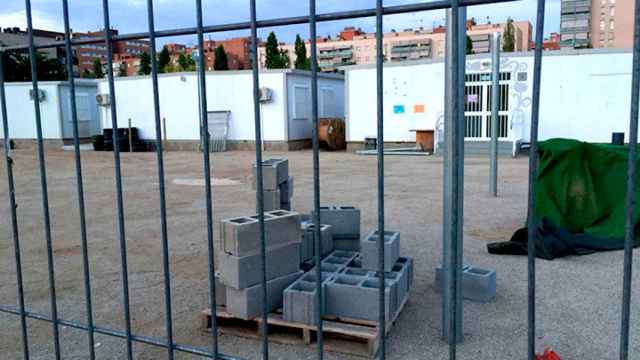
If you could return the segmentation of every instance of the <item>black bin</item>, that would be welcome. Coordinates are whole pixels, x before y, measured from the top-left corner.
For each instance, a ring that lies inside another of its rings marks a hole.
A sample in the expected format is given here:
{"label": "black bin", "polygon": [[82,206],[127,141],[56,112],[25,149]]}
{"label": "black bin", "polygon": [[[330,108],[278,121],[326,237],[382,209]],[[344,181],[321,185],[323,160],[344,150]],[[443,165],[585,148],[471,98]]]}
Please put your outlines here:
{"label": "black bin", "polygon": [[612,139],[611,143],[614,145],[624,145],[624,136],[625,138],[624,132],[613,132],[612,135]]}

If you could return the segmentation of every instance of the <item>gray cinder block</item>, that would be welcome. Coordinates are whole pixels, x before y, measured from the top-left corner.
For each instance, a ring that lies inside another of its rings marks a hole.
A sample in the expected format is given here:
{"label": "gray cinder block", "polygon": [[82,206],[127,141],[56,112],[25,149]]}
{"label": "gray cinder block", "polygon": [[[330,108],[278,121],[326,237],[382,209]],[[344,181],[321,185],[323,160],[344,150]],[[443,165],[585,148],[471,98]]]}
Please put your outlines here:
{"label": "gray cinder block", "polygon": [[[225,253],[220,253],[219,260],[219,267],[221,278],[225,285],[237,289],[241,289],[249,287],[262,282],[262,273],[260,256],[260,252],[251,255],[240,257]],[[276,246],[268,247],[266,255],[266,262],[267,280],[269,280],[298,271],[300,263],[299,257],[300,255],[299,250],[300,242],[298,241]]]}
{"label": "gray cinder block", "polygon": [[332,225],[334,239],[360,239],[360,210],[352,206],[320,206],[320,223],[325,224]]}
{"label": "gray cinder block", "polygon": [[[227,299],[227,303],[226,310],[230,313],[238,317],[246,320],[254,318],[262,314],[262,284],[258,284],[244,289],[234,289],[228,287],[226,295]],[[283,291],[291,284],[295,281],[303,274],[300,270],[296,272],[289,274],[267,281],[267,299],[268,311],[272,311],[282,306],[283,302]]]}
{"label": "gray cinder block", "polygon": [[[242,256],[251,255],[260,251],[260,226],[257,215],[254,216],[240,217],[230,219],[222,220],[221,225],[221,236],[223,240],[225,252],[237,256]],[[265,225],[265,237],[266,245],[269,246],[297,241],[300,241],[299,213],[282,210],[276,210],[264,213]]]}
{"label": "gray cinder block", "polygon": [[359,238],[345,239],[335,238],[335,236],[333,242],[334,246],[334,250],[335,249],[350,251],[360,251],[360,240]]}
{"label": "gray cinder block", "polygon": [[[347,275],[337,275],[326,284],[326,310],[327,314],[339,317],[366,320],[377,320],[378,316],[379,302],[378,298],[379,290],[379,279],[361,276]],[[390,320],[395,312],[397,288],[396,282],[385,280],[385,318]]]}
{"label": "gray cinder block", "polygon": [[[393,308],[392,314],[401,306],[402,302],[407,294],[407,290],[405,286],[402,282],[403,280],[401,274],[397,272],[393,272],[384,273],[384,277],[388,282],[391,290],[395,292],[395,295],[390,297],[396,301],[393,305],[392,310]],[[376,272],[371,272],[370,277],[379,281],[380,277]]]}
{"label": "gray cinder block", "polygon": [[[333,245],[332,227],[331,225],[321,224],[320,228],[320,232],[322,248],[322,256],[325,256],[333,251],[334,243]],[[316,245],[315,238],[315,226],[312,222],[307,222],[303,225],[304,227],[304,233],[305,241],[311,244],[312,246],[311,256],[315,256]]]}
{"label": "gray cinder block", "polygon": [[[463,265],[462,280],[462,295],[464,299],[479,302],[488,302],[496,296],[496,288],[497,284],[496,273],[494,270],[490,270],[474,267],[470,265]],[[442,292],[444,286],[445,274],[442,266],[438,266],[436,269],[435,285],[438,292]]]}
{"label": "gray cinder block", "polygon": [[278,187],[280,196],[280,203],[290,203],[291,198],[293,197],[294,185],[294,178],[290,175],[287,180],[279,185]]}
{"label": "gray cinder block", "polygon": [[220,278],[220,274],[219,272],[215,272],[214,276],[215,280],[215,292],[216,306],[226,305],[226,287],[222,282]]}
{"label": "gray cinder block", "polygon": [[[363,268],[376,271],[378,270],[379,263],[378,246],[378,231],[376,230],[370,233],[366,238],[362,240],[361,244],[362,264]],[[399,257],[400,249],[400,236],[399,232],[393,231],[385,231],[384,238],[384,271],[388,273],[392,269]]]}
{"label": "gray cinder block", "polygon": [[[410,288],[409,279],[410,274],[409,267],[409,262],[402,262],[398,261],[392,268],[392,273],[398,274],[398,283],[399,291],[403,291],[405,294],[409,292]],[[400,298],[403,300],[403,297]]]}
{"label": "gray cinder block", "polygon": [[[263,190],[277,190],[280,184],[286,182],[289,176],[288,173],[288,160],[283,158],[274,158],[265,160],[262,162],[263,184]],[[255,190],[257,188],[256,184],[257,170],[256,172],[257,167],[255,162],[252,169],[253,172],[252,185]]]}
{"label": "gray cinder block", "polygon": [[[280,192],[279,190],[263,190],[263,208],[264,212],[270,211],[277,210],[281,209]],[[256,201],[256,212],[259,212],[257,200]]]}
{"label": "gray cinder block", "polygon": [[408,290],[412,288],[414,277],[414,262],[413,258],[409,257],[399,257],[397,263],[399,263],[405,265],[405,263],[407,267],[407,271],[408,279],[407,280]]}
{"label": "gray cinder block", "polygon": [[[283,316],[286,321],[314,325],[316,324],[316,307],[317,285],[316,281],[317,275],[314,271],[310,271],[297,281],[284,290],[283,311]],[[326,300],[326,283],[332,278],[333,274],[324,272],[322,274],[322,298],[320,304],[324,312]]]}

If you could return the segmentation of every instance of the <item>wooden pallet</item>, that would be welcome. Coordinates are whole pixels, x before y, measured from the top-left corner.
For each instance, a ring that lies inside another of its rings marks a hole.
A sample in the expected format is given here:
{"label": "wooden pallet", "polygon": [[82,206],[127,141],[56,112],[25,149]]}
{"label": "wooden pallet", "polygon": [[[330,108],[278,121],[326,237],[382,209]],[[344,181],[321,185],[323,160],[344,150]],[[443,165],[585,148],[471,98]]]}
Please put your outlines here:
{"label": "wooden pallet", "polygon": [[[374,357],[378,348],[378,323],[373,321],[339,318],[326,318],[323,322],[324,351],[334,352],[370,358]],[[310,346],[315,343],[316,331],[316,326],[285,321],[280,310],[269,314],[267,319],[269,334],[269,341],[280,344],[295,345],[305,345]],[[261,338],[260,324],[263,318],[248,320],[240,319],[229,313],[221,306],[216,311],[218,331],[222,334],[254,339]],[[202,312],[202,331],[211,333],[211,312],[209,308]],[[408,293],[396,313],[386,325],[386,332],[388,334],[408,300]]]}

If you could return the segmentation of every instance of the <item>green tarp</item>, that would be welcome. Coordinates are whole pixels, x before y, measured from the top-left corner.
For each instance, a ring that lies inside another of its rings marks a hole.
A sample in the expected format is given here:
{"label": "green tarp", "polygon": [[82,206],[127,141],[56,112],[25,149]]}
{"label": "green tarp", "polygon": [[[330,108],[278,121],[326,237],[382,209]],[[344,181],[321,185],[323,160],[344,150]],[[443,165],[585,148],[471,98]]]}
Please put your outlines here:
{"label": "green tarp", "polygon": [[[537,231],[536,245],[541,257],[546,258],[608,250],[622,249],[624,245],[628,155],[628,147],[603,144],[594,144],[565,139],[552,139],[539,143],[540,162],[536,185],[536,221],[539,225]],[[520,229],[509,244],[491,244],[488,251],[495,253],[520,253],[514,246],[526,247],[526,231]],[[634,216],[635,232],[637,236],[640,232],[640,211],[636,211]],[[640,207],[640,188],[636,185],[635,192],[636,201]],[[640,245],[640,238],[636,236],[636,246]],[[636,162],[640,170],[640,157]]]}

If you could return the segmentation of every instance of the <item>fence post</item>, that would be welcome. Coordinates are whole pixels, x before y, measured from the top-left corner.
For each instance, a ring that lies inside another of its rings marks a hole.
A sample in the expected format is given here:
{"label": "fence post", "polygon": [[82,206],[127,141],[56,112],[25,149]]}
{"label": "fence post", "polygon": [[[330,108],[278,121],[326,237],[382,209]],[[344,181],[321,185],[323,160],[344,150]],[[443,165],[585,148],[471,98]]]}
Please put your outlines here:
{"label": "fence post", "polygon": [[495,197],[497,196],[498,188],[497,182],[498,180],[498,149],[499,123],[500,91],[500,33],[494,32],[492,39],[492,75],[491,108],[491,144],[490,179],[490,193]]}
{"label": "fence post", "polygon": [[129,148],[129,152],[133,152],[132,135],[131,131],[132,127],[132,122],[130,117],[128,120],[128,134]]}

